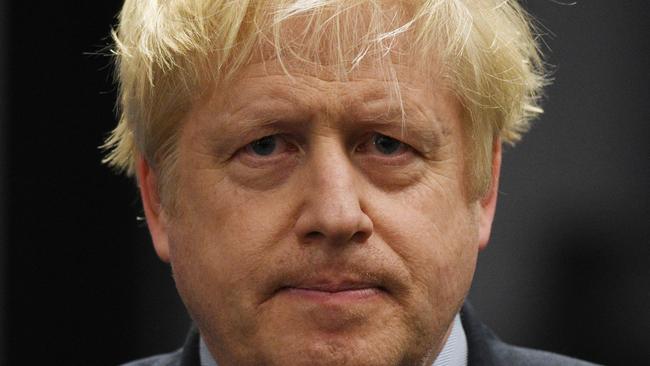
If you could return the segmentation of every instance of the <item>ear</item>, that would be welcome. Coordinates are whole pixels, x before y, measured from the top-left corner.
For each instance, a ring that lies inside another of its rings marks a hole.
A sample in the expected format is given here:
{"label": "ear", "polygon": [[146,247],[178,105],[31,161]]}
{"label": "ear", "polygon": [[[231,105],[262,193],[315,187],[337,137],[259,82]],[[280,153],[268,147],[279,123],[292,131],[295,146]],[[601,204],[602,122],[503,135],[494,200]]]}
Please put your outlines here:
{"label": "ear", "polygon": [[496,137],[493,142],[491,180],[490,188],[480,200],[479,229],[479,250],[485,249],[488,243],[490,237],[492,224],[494,218],[497,201],[502,152],[500,139]]}
{"label": "ear", "polygon": [[169,244],[167,232],[167,218],[159,196],[158,178],[155,171],[151,168],[148,162],[142,156],[138,156],[136,160],[136,171],[140,193],[148,226],[155,250],[160,259],[165,262],[169,262]]}

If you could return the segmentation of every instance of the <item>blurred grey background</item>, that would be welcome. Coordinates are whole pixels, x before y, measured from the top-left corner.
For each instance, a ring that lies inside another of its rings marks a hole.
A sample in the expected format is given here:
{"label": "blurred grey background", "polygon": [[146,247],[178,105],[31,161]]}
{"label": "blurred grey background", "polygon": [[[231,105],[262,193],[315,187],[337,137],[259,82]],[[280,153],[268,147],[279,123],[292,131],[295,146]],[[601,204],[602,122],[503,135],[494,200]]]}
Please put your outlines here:
{"label": "blurred grey background", "polygon": [[554,83],[549,88],[544,114],[521,144],[505,153],[497,214],[491,243],[481,257],[470,298],[486,320],[504,339],[518,344],[540,347],[609,364],[629,365],[650,364],[649,338],[650,326],[650,149],[649,59],[648,5],[639,1],[579,1],[574,5],[563,6],[549,1],[528,1],[528,8],[552,34],[547,37],[549,62],[553,65]]}
{"label": "blurred grey background", "polygon": [[[175,291],[168,267],[157,261],[145,228],[134,218],[141,213],[133,183],[100,166],[101,153],[96,149],[115,122],[109,60],[94,53],[107,44],[107,35],[121,1],[0,2],[0,287],[0,365],[51,363],[75,365],[112,365],[138,357],[173,350],[182,343],[189,321]],[[574,5],[548,0],[528,0],[526,6],[546,28],[545,48],[555,79],[545,103],[546,112],[519,146],[505,153],[497,215],[490,246],[482,253],[470,299],[483,319],[505,340],[520,345],[555,351],[610,365],[637,365],[650,363],[647,333],[650,329],[650,199],[649,84],[648,5],[643,1],[579,1]]]}

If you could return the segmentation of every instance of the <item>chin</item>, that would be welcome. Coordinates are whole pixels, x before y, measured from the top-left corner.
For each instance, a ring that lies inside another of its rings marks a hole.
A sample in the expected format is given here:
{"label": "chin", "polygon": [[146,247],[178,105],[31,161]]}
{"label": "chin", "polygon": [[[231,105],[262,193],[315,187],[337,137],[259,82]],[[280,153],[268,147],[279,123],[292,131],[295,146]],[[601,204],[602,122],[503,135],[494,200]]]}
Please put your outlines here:
{"label": "chin", "polygon": [[315,321],[310,318],[299,320],[290,316],[281,320],[277,317],[272,326],[261,329],[257,339],[259,347],[255,348],[258,353],[256,365],[311,365],[315,366],[336,365],[373,366],[412,366],[432,363],[431,350],[435,341],[430,333],[426,335],[407,325],[399,313],[387,312],[382,314],[372,313],[373,317],[367,317],[358,313],[356,319],[349,318],[347,326],[342,322],[335,322],[329,326],[324,326],[321,318]]}
{"label": "chin", "polygon": [[342,337],[331,336],[329,337],[320,337],[316,339],[295,339],[287,344],[282,348],[274,348],[268,356],[264,358],[269,362],[263,362],[264,365],[331,366],[347,365],[354,366],[412,366],[425,364],[428,359],[427,352],[410,350],[395,338],[389,339],[356,337],[352,336]]}

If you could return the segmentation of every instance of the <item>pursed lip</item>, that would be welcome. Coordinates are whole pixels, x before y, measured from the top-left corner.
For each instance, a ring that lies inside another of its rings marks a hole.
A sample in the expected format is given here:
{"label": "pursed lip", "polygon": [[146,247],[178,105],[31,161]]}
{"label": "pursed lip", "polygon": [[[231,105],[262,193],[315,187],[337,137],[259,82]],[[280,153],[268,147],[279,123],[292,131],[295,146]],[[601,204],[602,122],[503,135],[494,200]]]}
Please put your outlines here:
{"label": "pursed lip", "polygon": [[370,299],[386,293],[386,289],[379,282],[356,279],[344,278],[324,278],[320,277],[286,284],[282,286],[276,291],[275,295],[285,296],[302,301],[306,301],[327,304],[347,304],[362,301],[366,301]]}
{"label": "pursed lip", "polygon": [[295,266],[287,271],[283,271],[270,278],[259,304],[261,305],[272,299],[282,299],[292,301],[305,301],[310,300],[328,304],[337,304],[341,305],[350,304],[350,301],[381,299],[390,301],[394,301],[400,296],[404,296],[406,288],[400,278],[397,271],[390,271],[383,267],[371,267],[351,262],[345,266],[341,265],[323,266],[314,265],[306,266]]}
{"label": "pursed lip", "polygon": [[319,283],[311,283],[299,284],[292,286],[286,286],[283,288],[291,288],[300,290],[304,290],[324,292],[335,293],[339,292],[350,291],[374,288],[380,289],[380,286],[372,283],[365,282],[343,281],[339,282],[333,281],[324,281]]}

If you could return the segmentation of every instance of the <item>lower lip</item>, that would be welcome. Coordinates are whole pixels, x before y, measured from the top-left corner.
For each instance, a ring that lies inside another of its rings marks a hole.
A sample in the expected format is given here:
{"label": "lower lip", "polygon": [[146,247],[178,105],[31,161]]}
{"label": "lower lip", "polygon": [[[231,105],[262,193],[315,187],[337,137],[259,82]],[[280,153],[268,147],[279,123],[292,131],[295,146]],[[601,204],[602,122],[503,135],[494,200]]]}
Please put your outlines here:
{"label": "lower lip", "polygon": [[366,288],[337,291],[332,292],[319,290],[298,288],[287,288],[282,291],[286,295],[303,300],[322,303],[339,303],[352,302],[367,301],[377,297],[384,292],[378,288]]}

